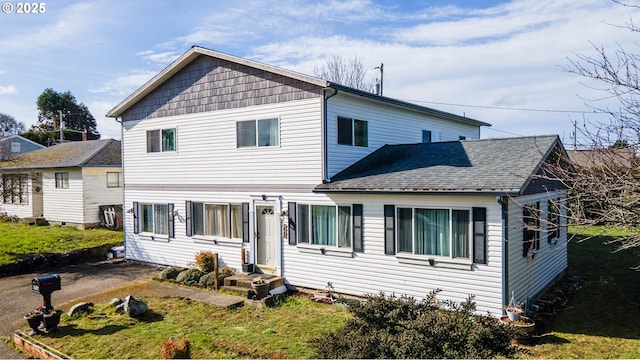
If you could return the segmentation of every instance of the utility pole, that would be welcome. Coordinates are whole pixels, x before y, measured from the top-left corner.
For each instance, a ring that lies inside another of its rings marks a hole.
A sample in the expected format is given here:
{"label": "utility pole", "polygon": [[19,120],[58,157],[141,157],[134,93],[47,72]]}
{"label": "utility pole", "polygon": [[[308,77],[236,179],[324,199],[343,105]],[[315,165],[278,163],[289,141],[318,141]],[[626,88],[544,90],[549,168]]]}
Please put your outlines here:
{"label": "utility pole", "polygon": [[380,71],[380,79],[378,84],[375,85],[379,88],[377,89],[377,94],[381,96],[383,95],[383,63],[381,63],[381,65],[374,68],[375,69],[379,69]]}
{"label": "utility pole", "polygon": [[60,143],[62,143],[64,139],[63,121],[63,115],[62,110],[59,110],[60,130]]}

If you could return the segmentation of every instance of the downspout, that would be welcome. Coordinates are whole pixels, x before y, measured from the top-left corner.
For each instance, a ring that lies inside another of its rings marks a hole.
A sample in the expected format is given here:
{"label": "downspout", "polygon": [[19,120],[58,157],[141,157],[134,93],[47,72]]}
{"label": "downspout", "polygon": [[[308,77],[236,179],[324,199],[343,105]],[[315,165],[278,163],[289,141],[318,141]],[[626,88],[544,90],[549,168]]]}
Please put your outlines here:
{"label": "downspout", "polygon": [[503,263],[502,280],[502,304],[507,304],[509,301],[509,290],[508,286],[509,276],[509,264],[508,260],[509,256],[509,244],[508,240],[509,236],[508,201],[508,196],[497,196],[497,201],[501,206],[502,230],[502,259]]}
{"label": "downspout", "polygon": [[[334,96],[338,93],[338,90],[334,88],[325,88],[323,92],[323,118],[322,141],[323,145],[322,166],[322,183],[326,183],[329,182],[328,171],[328,121],[327,117],[328,117],[327,103],[328,99]],[[328,89],[332,89],[334,92],[327,96],[325,91]]]}
{"label": "downspout", "polygon": [[[124,126],[122,118],[118,119],[116,116],[115,118],[114,118],[116,122],[120,123],[121,127],[121,135],[120,139],[121,143],[121,163],[123,184],[122,185],[123,192],[122,199],[122,213],[123,217],[122,221],[123,231],[123,235],[127,233],[126,230],[126,224],[125,217],[127,212],[126,209],[125,197],[126,191],[125,171],[124,154]],[[127,245],[126,236],[127,235],[123,236],[124,255],[125,261],[127,257]]]}

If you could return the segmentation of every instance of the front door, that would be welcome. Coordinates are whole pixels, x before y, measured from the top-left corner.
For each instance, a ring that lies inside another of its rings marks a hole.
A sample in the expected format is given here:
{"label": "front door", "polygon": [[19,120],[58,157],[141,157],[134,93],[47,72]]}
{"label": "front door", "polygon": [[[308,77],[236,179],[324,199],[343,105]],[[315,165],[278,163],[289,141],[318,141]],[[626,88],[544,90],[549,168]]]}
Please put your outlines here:
{"label": "front door", "polygon": [[273,206],[256,206],[257,239],[256,243],[257,265],[266,267],[275,270],[277,265],[276,260],[277,245],[276,236],[276,220]]}

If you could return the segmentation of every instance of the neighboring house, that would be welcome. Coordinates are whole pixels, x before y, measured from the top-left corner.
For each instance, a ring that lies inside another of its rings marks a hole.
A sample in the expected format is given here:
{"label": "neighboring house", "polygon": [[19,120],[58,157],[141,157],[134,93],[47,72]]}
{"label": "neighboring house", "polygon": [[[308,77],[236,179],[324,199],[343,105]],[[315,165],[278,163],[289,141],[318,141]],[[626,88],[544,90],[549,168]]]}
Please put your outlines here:
{"label": "neighboring house", "polygon": [[33,141],[29,139],[23,137],[19,135],[12,135],[4,137],[0,137],[0,160],[6,160],[15,156],[36,150],[44,148],[44,146]]}
{"label": "neighboring house", "polygon": [[544,290],[567,269],[566,231],[548,231],[545,225],[526,228],[524,221],[536,226],[534,214],[546,215],[550,199],[563,199],[566,191],[536,175],[548,156],[567,156],[557,136],[480,140],[480,127],[487,123],[338,85],[326,81],[198,47],[192,48],[108,113],[121,121],[123,146],[125,254],[128,259],[175,266],[190,266],[199,250],[217,252],[222,263],[240,270],[242,253],[263,272],[283,275],[291,285],[323,289],[330,282],[336,291],[357,295],[382,291],[422,298],[433,289],[441,289],[440,297],[463,302],[472,293],[480,310],[500,314],[512,291],[520,302]]}
{"label": "neighboring house", "polygon": [[625,147],[623,148],[597,149],[585,150],[568,150],[567,155],[573,166],[579,169],[588,169],[592,170],[601,169],[605,171],[620,171],[625,172],[632,171],[637,162],[637,156],[633,147]]}
{"label": "neighboring house", "polygon": [[121,144],[119,140],[106,139],[78,142],[68,142],[21,155],[0,164],[0,172],[2,184],[2,196],[0,204],[0,212],[23,218],[34,218],[43,217],[50,223],[76,226],[82,229],[99,225],[101,221],[100,206],[108,205],[122,206],[123,188],[121,158]]}

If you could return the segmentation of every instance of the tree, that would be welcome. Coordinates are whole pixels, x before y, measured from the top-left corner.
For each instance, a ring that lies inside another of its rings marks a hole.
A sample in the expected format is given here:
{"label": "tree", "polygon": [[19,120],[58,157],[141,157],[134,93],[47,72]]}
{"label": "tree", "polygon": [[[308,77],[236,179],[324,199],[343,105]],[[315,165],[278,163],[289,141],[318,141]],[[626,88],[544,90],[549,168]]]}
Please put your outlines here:
{"label": "tree", "polygon": [[[617,100],[619,108],[615,109],[591,105],[595,112],[608,114],[608,122],[601,123],[585,121],[578,131],[585,142],[576,144],[582,151],[575,152],[572,166],[567,166],[557,159],[545,165],[544,177],[561,181],[569,188],[568,202],[554,206],[562,216],[566,216],[569,224],[582,225],[605,224],[623,228],[628,235],[615,240],[619,250],[640,246],[640,183],[640,168],[637,155],[640,144],[640,76],[637,62],[640,58],[639,54],[631,53],[620,47],[610,51],[592,44],[596,55],[575,54],[575,59],[568,59],[569,65],[565,67],[565,71],[578,75],[597,84],[590,87],[599,89]],[[631,21],[620,27],[639,33],[640,29]],[[632,6],[619,2],[623,6]]]}
{"label": "tree", "polygon": [[19,122],[13,117],[4,113],[0,113],[0,137],[2,137],[22,133],[25,129],[25,125],[23,122]]}
{"label": "tree", "polygon": [[356,56],[352,56],[347,59],[339,55],[334,55],[324,58],[325,64],[320,67],[314,67],[314,76],[329,81],[357,89],[370,92],[374,89],[374,82],[366,79],[367,70],[364,66],[362,60]]}
{"label": "tree", "polygon": [[82,102],[78,103],[75,97],[68,91],[61,93],[57,92],[51,88],[47,88],[37,99],[37,105],[39,112],[37,125],[33,125],[23,136],[47,146],[55,139],[60,140],[60,135],[61,119],[64,127],[63,135],[65,140],[77,141],[82,140],[82,133],[86,131],[88,139],[99,139],[100,135],[96,129],[97,125],[95,119],[86,106]]}

